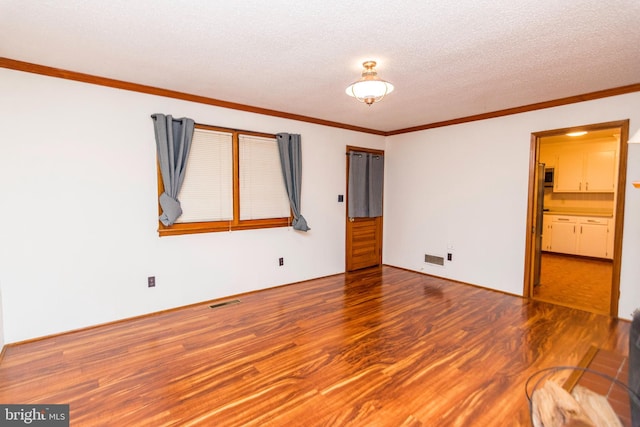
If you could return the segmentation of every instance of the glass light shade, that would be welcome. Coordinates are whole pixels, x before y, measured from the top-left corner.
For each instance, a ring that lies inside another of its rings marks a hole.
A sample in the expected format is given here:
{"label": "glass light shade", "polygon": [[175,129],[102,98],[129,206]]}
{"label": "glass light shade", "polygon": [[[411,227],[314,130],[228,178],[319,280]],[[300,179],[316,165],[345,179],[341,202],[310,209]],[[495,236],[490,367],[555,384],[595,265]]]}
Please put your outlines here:
{"label": "glass light shade", "polygon": [[347,88],[346,93],[362,102],[364,102],[370,105],[375,102],[381,100],[384,96],[393,91],[394,88],[392,84],[379,79],[373,80],[361,80],[354,83]]}
{"label": "glass light shade", "polygon": [[379,101],[389,93],[393,91],[394,87],[391,83],[385,81],[377,77],[377,73],[374,68],[377,63],[374,61],[368,61],[363,64],[364,68],[361,79],[348,86],[345,91],[347,95],[351,96],[364,103],[370,106],[375,102]]}

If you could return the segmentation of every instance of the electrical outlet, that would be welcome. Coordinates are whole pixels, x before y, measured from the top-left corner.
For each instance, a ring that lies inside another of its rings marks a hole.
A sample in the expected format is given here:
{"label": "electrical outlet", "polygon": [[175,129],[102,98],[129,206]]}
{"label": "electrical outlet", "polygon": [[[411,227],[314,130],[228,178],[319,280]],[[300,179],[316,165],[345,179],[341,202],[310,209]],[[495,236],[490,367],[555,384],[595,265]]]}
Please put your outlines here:
{"label": "electrical outlet", "polygon": [[148,287],[155,287],[155,276],[149,276],[148,279]]}
{"label": "electrical outlet", "polygon": [[281,257],[279,259],[279,266],[283,266],[284,264],[284,259],[285,258]]}
{"label": "electrical outlet", "polygon": [[452,261],[452,253],[447,253],[447,259],[448,261]]}

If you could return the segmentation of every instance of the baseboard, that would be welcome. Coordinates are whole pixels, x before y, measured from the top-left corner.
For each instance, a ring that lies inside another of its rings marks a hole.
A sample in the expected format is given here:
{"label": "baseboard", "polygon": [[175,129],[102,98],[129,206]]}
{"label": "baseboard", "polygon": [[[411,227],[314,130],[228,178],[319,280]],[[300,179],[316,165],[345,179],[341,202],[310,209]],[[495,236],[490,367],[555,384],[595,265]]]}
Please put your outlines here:
{"label": "baseboard", "polygon": [[280,285],[273,286],[261,289],[254,290],[228,296],[223,296],[215,299],[203,301],[175,307],[130,317],[115,320],[88,326],[32,338],[7,344],[3,347],[2,354],[0,354],[0,363],[4,353],[4,349],[9,346],[17,346],[31,343],[53,338],[65,336],[71,334],[90,330],[107,326],[115,325],[132,321],[169,313],[201,305],[211,305],[222,301],[241,298],[248,295],[266,290],[295,285],[310,281],[346,273],[335,273],[328,275]]}
{"label": "baseboard", "polygon": [[497,289],[491,288],[484,286],[462,281],[441,276],[429,273],[422,271],[413,270],[408,268],[396,266],[391,264],[387,264],[383,264],[383,265],[414,273],[439,279],[449,281],[455,283],[464,285],[469,286],[480,289],[494,292],[509,296],[517,297],[522,299],[524,295],[521,295]]}
{"label": "baseboard", "polygon": [[7,346],[5,345],[3,345],[1,350],[0,351],[0,363],[1,365],[5,352]]}

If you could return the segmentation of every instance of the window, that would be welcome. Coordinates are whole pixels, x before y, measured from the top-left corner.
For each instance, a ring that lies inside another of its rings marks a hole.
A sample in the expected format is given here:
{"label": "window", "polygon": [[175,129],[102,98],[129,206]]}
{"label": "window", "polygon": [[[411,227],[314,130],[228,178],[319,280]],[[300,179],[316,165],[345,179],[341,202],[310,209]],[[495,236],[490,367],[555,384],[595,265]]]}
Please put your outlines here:
{"label": "window", "polygon": [[[291,211],[282,175],[277,143],[274,135],[232,130],[201,125],[196,125],[190,150],[184,180],[178,196],[183,213],[172,226],[165,226],[159,222],[159,232],[160,236],[194,233],[288,226],[291,222]],[[163,193],[162,182],[159,178],[159,194]]]}

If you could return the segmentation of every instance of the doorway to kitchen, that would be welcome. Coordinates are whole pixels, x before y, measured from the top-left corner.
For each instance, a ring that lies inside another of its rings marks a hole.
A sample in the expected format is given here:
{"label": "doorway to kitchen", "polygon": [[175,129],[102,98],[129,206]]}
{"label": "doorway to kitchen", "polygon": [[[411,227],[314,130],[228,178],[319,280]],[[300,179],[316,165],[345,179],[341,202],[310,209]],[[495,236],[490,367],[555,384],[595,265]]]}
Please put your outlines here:
{"label": "doorway to kitchen", "polygon": [[533,133],[531,140],[531,152],[528,226],[524,295],[534,299],[583,310],[617,317],[619,293],[620,257],[622,243],[627,146],[621,142],[628,139],[628,120]]}

